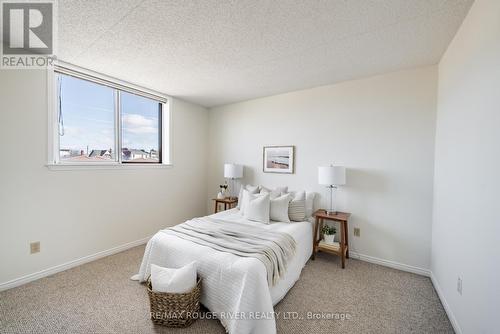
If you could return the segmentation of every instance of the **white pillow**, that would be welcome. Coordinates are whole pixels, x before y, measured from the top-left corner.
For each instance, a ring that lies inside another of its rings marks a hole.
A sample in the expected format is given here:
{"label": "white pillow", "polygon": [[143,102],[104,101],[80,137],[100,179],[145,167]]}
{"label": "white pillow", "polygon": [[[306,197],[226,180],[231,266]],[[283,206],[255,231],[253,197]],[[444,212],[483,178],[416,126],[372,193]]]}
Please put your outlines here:
{"label": "white pillow", "polygon": [[274,199],[270,199],[270,219],[274,221],[283,222],[290,222],[288,211],[289,209],[289,203],[292,198],[290,194],[286,194]]}
{"label": "white pillow", "polygon": [[[273,190],[280,192],[280,193],[282,192],[286,193],[288,190],[288,186],[280,186],[278,187],[277,187]],[[261,192],[263,191],[267,192],[271,192],[272,190],[264,186],[260,185],[259,188]]]}
{"label": "white pillow", "polygon": [[258,193],[254,194],[247,190],[243,190],[242,198],[241,201],[240,214],[243,215],[245,214],[246,208],[250,199],[254,198],[255,197],[263,196],[265,194],[262,194]]}
{"label": "white pillow", "polygon": [[276,189],[275,190],[280,192],[281,193],[287,193],[288,191],[288,186],[279,186],[281,187],[276,187]]}
{"label": "white pillow", "polygon": [[270,189],[263,186],[260,186],[260,192],[261,194],[268,193],[270,194],[270,198],[273,199],[277,198],[278,197],[287,193],[288,187],[286,186],[277,187],[273,190]]}
{"label": "white pillow", "polygon": [[249,191],[250,193],[255,194],[259,192],[259,186],[246,185],[245,188],[245,189]]}
{"label": "white pillow", "polygon": [[304,221],[306,217],[306,196],[305,191],[299,191],[294,193],[294,198],[290,201],[288,213],[291,221]]}
{"label": "white pillow", "polygon": [[241,210],[243,197],[244,186],[241,186],[240,189],[239,193],[238,198],[237,208]]}
{"label": "white pillow", "polygon": [[243,186],[243,184],[240,188],[240,192],[239,192],[237,208],[241,210],[242,210],[243,192],[244,190],[248,190],[251,193],[258,193],[259,189],[259,187],[257,186],[253,186],[249,185]]}
{"label": "white pillow", "polygon": [[312,192],[306,192],[306,213],[305,211],[306,218],[308,218],[312,216],[313,212],[314,200],[316,193]]}
{"label": "white pillow", "polygon": [[281,193],[276,191],[277,190],[271,190],[267,188],[261,187],[260,192],[260,194],[269,194],[271,199],[273,199],[278,197],[282,194]]}
{"label": "white pillow", "polygon": [[196,262],[192,262],[178,269],[166,268],[151,264],[151,278],[152,290],[156,292],[181,293],[190,292],[196,285],[197,275]]}
{"label": "white pillow", "polygon": [[268,224],[270,216],[270,198],[269,194],[261,195],[259,196],[248,193],[249,201],[245,204],[244,213],[245,218],[249,220],[260,222]]}
{"label": "white pillow", "polygon": [[239,200],[240,209],[240,213],[243,215],[244,215],[245,209],[248,203],[250,198],[249,196],[251,195],[249,191],[247,190],[242,190],[242,194]]}
{"label": "white pillow", "polygon": [[272,190],[263,186],[259,186],[261,195],[262,194],[269,194],[269,195],[271,198],[272,199],[280,197],[282,195],[286,194],[288,187],[286,186],[280,187],[276,187],[276,189]]}

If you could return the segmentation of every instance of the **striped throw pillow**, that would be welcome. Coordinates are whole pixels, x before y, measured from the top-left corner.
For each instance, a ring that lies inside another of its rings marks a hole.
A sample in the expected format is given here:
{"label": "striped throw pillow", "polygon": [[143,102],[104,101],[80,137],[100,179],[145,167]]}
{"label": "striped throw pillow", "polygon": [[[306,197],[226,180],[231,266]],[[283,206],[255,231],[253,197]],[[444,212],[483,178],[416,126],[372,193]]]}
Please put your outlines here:
{"label": "striped throw pillow", "polygon": [[290,200],[288,212],[290,220],[293,221],[304,221],[306,216],[306,198],[305,191],[299,191],[294,194],[294,197],[291,202]]}

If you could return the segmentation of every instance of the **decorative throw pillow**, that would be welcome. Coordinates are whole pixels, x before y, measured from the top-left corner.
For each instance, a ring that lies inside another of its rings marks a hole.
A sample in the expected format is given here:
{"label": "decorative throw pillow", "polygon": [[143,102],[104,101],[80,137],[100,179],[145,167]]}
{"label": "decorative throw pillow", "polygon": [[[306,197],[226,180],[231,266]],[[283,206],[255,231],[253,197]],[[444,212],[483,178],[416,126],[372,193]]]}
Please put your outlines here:
{"label": "decorative throw pillow", "polygon": [[313,212],[314,200],[316,193],[312,192],[306,192],[306,218],[308,218],[312,216]]}
{"label": "decorative throw pillow", "polygon": [[248,194],[249,201],[245,204],[244,213],[245,218],[249,220],[260,222],[268,224],[270,216],[270,199],[269,194],[261,195]]}
{"label": "decorative throw pillow", "polygon": [[292,199],[291,195],[285,193],[285,195],[278,197],[274,199],[270,198],[270,219],[274,221],[283,222],[290,222],[289,215],[288,213],[290,200]]}
{"label": "decorative throw pillow", "polygon": [[273,190],[270,189],[263,186],[260,186],[260,192],[261,194],[265,193],[269,193],[270,194],[270,198],[273,199],[277,198],[282,195],[286,194],[288,187],[286,186],[277,187]]}
{"label": "decorative throw pillow", "polygon": [[181,293],[190,292],[196,285],[197,277],[196,262],[192,262],[178,269],[166,268],[151,264],[151,280],[152,290],[156,292]]}
{"label": "decorative throw pillow", "polygon": [[288,211],[289,217],[291,221],[304,221],[306,216],[306,198],[305,191],[299,191],[294,193],[294,197],[290,202]]}
{"label": "decorative throw pillow", "polygon": [[245,189],[249,191],[250,193],[255,194],[259,192],[259,186],[246,185],[245,188]]}
{"label": "decorative throw pillow", "polygon": [[260,192],[261,194],[264,193],[270,193],[272,190],[268,188],[261,185],[258,187],[260,188]]}
{"label": "decorative throw pillow", "polygon": [[249,185],[243,186],[243,184],[240,188],[237,207],[238,209],[242,210],[243,193],[244,190],[248,190],[251,193],[258,193],[259,190],[257,185],[256,187]]}
{"label": "decorative throw pillow", "polygon": [[238,194],[238,199],[237,208],[241,210],[243,197],[243,191],[245,190],[243,184],[240,188],[239,195]]}
{"label": "decorative throw pillow", "polygon": [[250,194],[248,190],[242,190],[238,203],[240,211],[241,214],[244,215],[245,208],[249,200],[249,196]]}
{"label": "decorative throw pillow", "polygon": [[240,213],[241,215],[245,215],[245,212],[249,201],[255,197],[263,196],[265,194],[262,194],[258,193],[254,194],[247,190],[243,190],[242,198],[241,199],[240,204],[241,202]]}

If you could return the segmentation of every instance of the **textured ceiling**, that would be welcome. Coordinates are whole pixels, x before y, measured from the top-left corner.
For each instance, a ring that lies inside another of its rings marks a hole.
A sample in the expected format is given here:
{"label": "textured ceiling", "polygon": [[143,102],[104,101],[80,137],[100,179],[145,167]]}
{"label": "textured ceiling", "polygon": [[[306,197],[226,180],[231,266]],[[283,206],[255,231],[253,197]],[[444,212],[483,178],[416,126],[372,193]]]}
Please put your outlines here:
{"label": "textured ceiling", "polygon": [[60,0],[59,5],[59,35],[58,56],[61,60],[209,107],[368,76],[391,71],[438,63],[474,0],[279,0],[190,1],[134,0]]}

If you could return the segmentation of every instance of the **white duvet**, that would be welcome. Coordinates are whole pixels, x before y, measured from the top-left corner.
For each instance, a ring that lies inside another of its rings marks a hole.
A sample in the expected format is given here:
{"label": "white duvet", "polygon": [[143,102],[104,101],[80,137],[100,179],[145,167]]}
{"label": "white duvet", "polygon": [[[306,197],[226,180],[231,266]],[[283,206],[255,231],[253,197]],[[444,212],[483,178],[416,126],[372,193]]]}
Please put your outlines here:
{"label": "white duvet", "polygon": [[302,269],[312,253],[312,224],[308,222],[296,222],[290,223],[272,222],[268,225],[249,221],[243,218],[237,208],[215,214],[210,217],[250,224],[264,229],[285,232],[292,236],[297,244],[296,253],[290,262],[285,275],[272,287],[268,286],[266,269],[263,263],[256,258],[240,257],[236,255],[220,251],[165,233],[158,233],[148,242],[138,276],[141,282],[146,281],[150,274],[150,265],[155,264],[166,267],[180,267],[192,261],[196,261],[198,274],[202,279],[202,288],[201,303],[217,316],[228,332],[241,334],[250,333],[276,333],[276,326],[273,314],[273,306],[280,301],[299,278]]}

